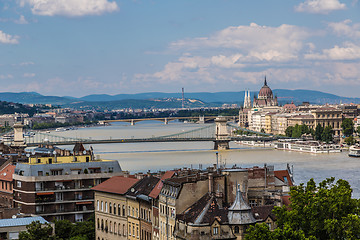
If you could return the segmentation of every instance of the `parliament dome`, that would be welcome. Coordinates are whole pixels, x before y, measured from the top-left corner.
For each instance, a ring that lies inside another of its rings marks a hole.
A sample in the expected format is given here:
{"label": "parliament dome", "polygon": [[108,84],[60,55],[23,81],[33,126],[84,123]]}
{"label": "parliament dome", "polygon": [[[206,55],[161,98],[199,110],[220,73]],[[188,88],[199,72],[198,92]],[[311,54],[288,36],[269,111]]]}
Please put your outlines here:
{"label": "parliament dome", "polygon": [[268,87],[267,82],[265,77],[264,85],[260,90],[258,96],[258,97],[267,98],[272,98],[273,96],[272,90]]}

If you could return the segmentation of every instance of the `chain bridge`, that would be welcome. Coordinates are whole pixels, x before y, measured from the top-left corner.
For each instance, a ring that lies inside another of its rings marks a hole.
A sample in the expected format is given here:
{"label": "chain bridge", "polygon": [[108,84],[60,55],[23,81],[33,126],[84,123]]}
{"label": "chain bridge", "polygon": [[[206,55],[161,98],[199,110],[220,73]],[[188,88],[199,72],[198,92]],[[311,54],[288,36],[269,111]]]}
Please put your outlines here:
{"label": "chain bridge", "polygon": [[213,141],[215,144],[214,149],[229,149],[229,141],[249,141],[253,140],[260,141],[272,141],[277,139],[278,137],[269,135],[255,136],[236,136],[232,134],[234,128],[238,128],[235,124],[228,123],[226,119],[219,119],[213,124],[207,124],[204,126],[188,131],[162,136],[156,136],[145,138],[117,138],[99,139],[83,138],[65,137],[43,132],[37,132],[33,135],[24,137],[25,146],[36,146],[40,144],[63,145],[72,145],[78,142],[85,144],[96,144],[119,143],[129,143],[152,142],[176,142],[199,141]]}

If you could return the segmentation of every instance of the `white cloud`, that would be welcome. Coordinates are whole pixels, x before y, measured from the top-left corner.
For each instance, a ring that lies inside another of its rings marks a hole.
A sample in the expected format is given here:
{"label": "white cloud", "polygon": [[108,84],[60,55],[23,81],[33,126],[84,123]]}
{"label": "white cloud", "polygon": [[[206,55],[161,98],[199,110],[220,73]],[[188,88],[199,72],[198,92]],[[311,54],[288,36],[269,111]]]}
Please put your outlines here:
{"label": "white cloud", "polygon": [[0,43],[7,44],[16,44],[20,43],[18,41],[19,37],[17,36],[13,36],[9,34],[7,34],[3,32],[0,29]]}
{"label": "white cloud", "polygon": [[23,77],[30,78],[34,77],[37,75],[34,73],[25,73],[24,72]]}
{"label": "white cloud", "polygon": [[29,61],[27,62],[22,62],[18,65],[23,66],[33,65],[36,63]]}
{"label": "white cloud", "polygon": [[352,24],[351,26],[352,21],[348,19],[341,22],[336,22],[328,23],[328,26],[333,32],[339,36],[344,36],[359,40],[360,38],[360,24],[358,23]]}
{"label": "white cloud", "polygon": [[0,76],[1,81],[2,80],[9,79],[13,79],[13,75],[9,74],[3,75],[5,74],[1,75]]}
{"label": "white cloud", "polygon": [[333,48],[329,49],[323,49],[321,54],[319,53],[305,54],[305,59],[320,60],[351,60],[360,59],[360,46],[356,45],[352,43],[344,43],[344,47],[340,47],[336,45]]}
{"label": "white cloud", "polygon": [[28,24],[28,22],[22,14],[19,19],[15,20],[14,22],[18,24]]}
{"label": "white cloud", "polygon": [[239,55],[243,55],[241,61],[255,62],[264,61],[273,61],[277,62],[286,61],[297,59],[298,53],[303,47],[303,40],[309,37],[312,34],[307,30],[303,28],[291,25],[284,24],[278,27],[260,26],[252,22],[249,26],[245,26],[229,27],[214,34],[208,37],[204,37],[177,41],[170,44],[170,48],[174,50],[190,50],[194,51],[200,49],[206,49],[208,53],[215,50],[217,56],[219,49],[223,49],[234,54],[234,50]]}
{"label": "white cloud", "polygon": [[344,3],[340,3],[339,0],[305,0],[305,2],[301,3],[297,6],[295,8],[296,11],[300,12],[304,12],[320,14],[327,14],[331,12],[331,11],[340,10],[346,9],[346,5]]}
{"label": "white cloud", "polygon": [[36,15],[49,16],[54,16],[56,15],[61,16],[76,17],[88,15],[100,15],[109,12],[113,12],[118,10],[118,6],[115,1],[101,0],[20,0],[20,4],[23,8],[26,4],[30,5],[32,13]]}

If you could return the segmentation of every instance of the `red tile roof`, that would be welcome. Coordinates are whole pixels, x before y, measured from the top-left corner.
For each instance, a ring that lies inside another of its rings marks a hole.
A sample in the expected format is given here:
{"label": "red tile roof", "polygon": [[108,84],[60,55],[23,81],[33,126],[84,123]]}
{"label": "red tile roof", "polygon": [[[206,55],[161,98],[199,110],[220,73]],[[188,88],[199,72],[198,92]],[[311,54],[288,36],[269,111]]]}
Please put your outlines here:
{"label": "red tile roof", "polygon": [[128,190],[130,188],[137,182],[140,180],[138,179],[132,178],[119,176],[115,176],[96,186],[92,188],[92,190],[97,191],[112,193],[121,194],[125,194]]}
{"label": "red tile roof", "polygon": [[283,196],[281,197],[284,205],[289,206],[291,202],[290,200],[290,196]]}
{"label": "red tile roof", "polygon": [[275,177],[284,182],[286,182],[284,178],[285,177],[286,177],[289,184],[289,186],[293,186],[293,184],[290,176],[288,171],[286,170],[276,170],[278,171],[274,171],[274,173]]}
{"label": "red tile roof", "polygon": [[161,178],[161,179],[153,189],[150,193],[148,197],[157,198],[163,186],[163,181],[161,181],[172,177],[173,177],[175,173],[175,171],[167,171]]}
{"label": "red tile roof", "polygon": [[8,165],[3,168],[0,172],[0,180],[7,181],[12,181],[13,179],[13,174],[15,169],[15,165],[8,164]]}

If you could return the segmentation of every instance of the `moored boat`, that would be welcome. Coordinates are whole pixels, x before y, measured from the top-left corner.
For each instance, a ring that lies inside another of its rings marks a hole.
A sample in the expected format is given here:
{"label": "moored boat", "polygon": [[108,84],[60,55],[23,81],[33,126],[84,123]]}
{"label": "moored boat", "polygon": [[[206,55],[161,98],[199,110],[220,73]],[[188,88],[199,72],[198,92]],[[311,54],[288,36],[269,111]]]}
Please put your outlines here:
{"label": "moored boat", "polygon": [[279,141],[274,143],[275,148],[278,149],[294,151],[302,152],[315,153],[337,153],[341,152],[341,148],[340,145],[334,144],[325,144],[321,143],[318,141],[311,141],[291,140],[281,140]]}
{"label": "moored boat", "polygon": [[351,146],[349,149],[349,153],[348,156],[353,157],[360,157],[360,146],[353,145],[355,146]]}

